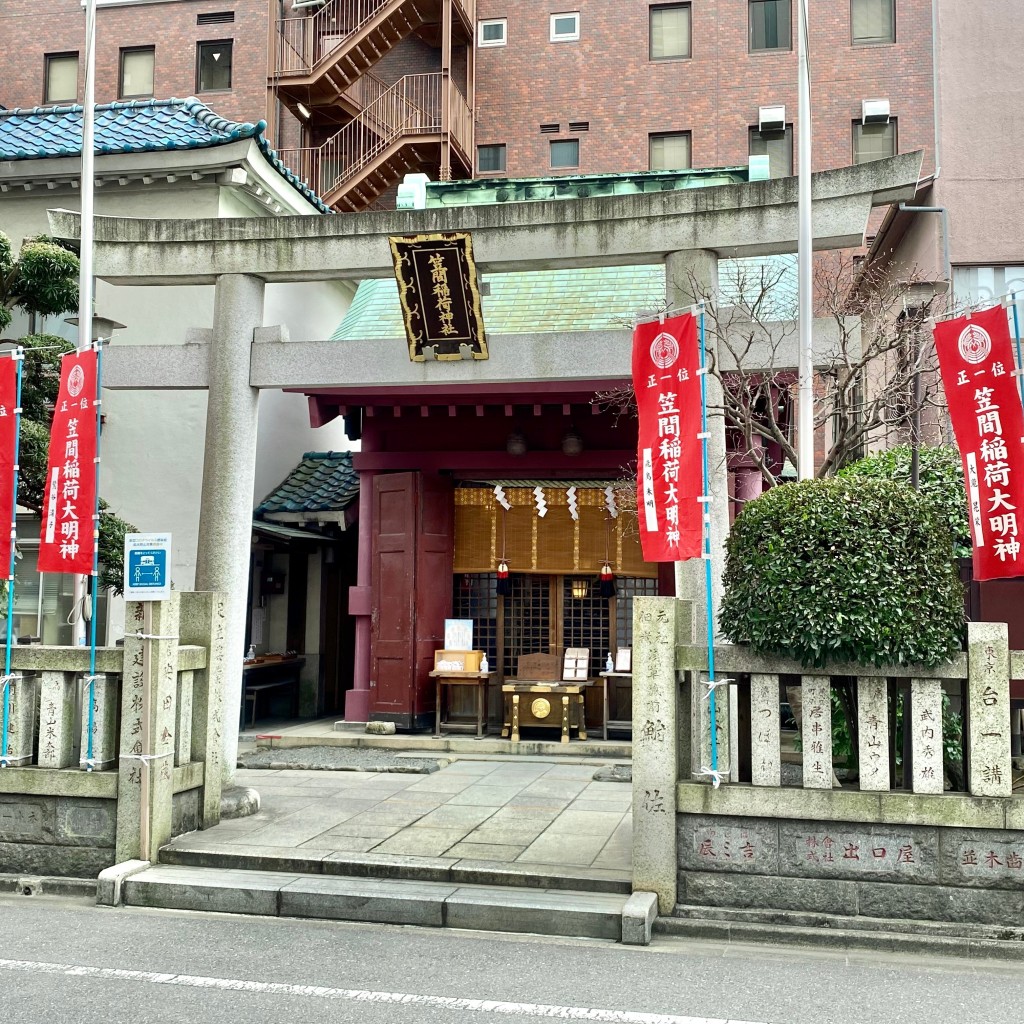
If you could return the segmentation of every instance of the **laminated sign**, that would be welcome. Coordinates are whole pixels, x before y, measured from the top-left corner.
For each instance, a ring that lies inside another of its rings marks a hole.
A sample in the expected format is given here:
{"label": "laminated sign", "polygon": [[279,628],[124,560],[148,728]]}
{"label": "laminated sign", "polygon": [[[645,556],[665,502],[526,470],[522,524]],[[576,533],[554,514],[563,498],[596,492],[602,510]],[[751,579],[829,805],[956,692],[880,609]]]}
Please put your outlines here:
{"label": "laminated sign", "polygon": [[1024,416],[1014,374],[1014,363],[1006,312],[1001,306],[971,315],[938,323],[933,330],[946,398],[963,465],[973,545],[974,579],[979,580],[1024,576],[1019,523],[1024,511]]}
{"label": "laminated sign", "polygon": [[62,363],[60,385],[52,423],[45,488],[38,565],[39,572],[89,574],[93,572],[96,483],[97,418],[96,414],[97,352],[90,349],[64,355]]}
{"label": "laminated sign", "polygon": [[17,427],[17,361],[13,358],[0,358],[0,565],[5,573],[9,570],[10,560],[11,530],[5,525],[14,522],[13,507],[14,497],[13,490]]}
{"label": "laminated sign", "polygon": [[638,510],[639,530],[644,559],[649,562],[678,561],[702,555],[702,474],[700,434],[701,422],[701,393],[696,319],[689,314],[637,326],[634,332],[632,368],[638,415]]}

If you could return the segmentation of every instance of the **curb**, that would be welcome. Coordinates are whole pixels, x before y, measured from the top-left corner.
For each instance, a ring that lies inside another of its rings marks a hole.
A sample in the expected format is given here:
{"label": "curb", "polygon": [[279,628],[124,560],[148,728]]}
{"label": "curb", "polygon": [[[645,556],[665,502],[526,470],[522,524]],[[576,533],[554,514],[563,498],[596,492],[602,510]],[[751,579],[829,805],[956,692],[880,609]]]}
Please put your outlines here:
{"label": "curb", "polygon": [[813,928],[757,923],[726,922],[674,917],[657,919],[652,927],[655,934],[715,940],[731,943],[750,943],[845,950],[863,950],[909,954],[925,954],[972,959],[992,959],[1024,962],[1024,941],[955,936],[921,935],[882,930],[845,929],[829,927]]}
{"label": "curb", "polygon": [[0,893],[12,893],[27,896],[66,896],[95,898],[97,881],[93,878],[0,874]]}

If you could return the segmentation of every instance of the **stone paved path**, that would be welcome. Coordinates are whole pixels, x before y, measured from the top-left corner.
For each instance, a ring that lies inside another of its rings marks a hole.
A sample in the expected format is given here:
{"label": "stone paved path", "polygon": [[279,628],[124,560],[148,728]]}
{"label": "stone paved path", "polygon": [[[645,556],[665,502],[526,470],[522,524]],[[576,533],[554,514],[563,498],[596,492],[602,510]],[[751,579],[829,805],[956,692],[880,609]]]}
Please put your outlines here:
{"label": "stone paved path", "polygon": [[258,815],[224,822],[212,829],[189,837],[194,841],[249,847],[485,860],[523,865],[539,864],[628,871],[631,864],[631,786],[591,780],[596,766],[543,762],[459,760],[431,775],[374,774],[353,772],[238,770],[237,783],[256,787],[263,801]]}

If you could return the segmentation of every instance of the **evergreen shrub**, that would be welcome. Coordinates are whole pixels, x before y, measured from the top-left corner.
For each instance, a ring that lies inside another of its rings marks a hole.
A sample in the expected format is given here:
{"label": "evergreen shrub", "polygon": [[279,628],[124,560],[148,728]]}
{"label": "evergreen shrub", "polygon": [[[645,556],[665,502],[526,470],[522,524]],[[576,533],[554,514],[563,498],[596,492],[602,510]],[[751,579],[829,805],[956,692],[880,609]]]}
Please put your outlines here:
{"label": "evergreen shrub", "polygon": [[949,527],[928,500],[903,484],[884,480],[833,478],[782,485],[749,502],[735,521],[727,545],[724,599],[719,623],[724,634],[734,642],[750,645],[756,652],[786,655],[814,667],[840,660],[863,664],[938,664],[962,649],[964,626],[963,593],[956,566]]}

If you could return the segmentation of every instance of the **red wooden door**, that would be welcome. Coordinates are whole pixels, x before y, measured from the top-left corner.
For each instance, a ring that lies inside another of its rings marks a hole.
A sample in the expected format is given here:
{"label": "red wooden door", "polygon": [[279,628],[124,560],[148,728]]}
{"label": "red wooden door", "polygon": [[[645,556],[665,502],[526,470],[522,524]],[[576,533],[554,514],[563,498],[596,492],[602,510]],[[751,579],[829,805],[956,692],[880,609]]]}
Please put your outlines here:
{"label": "red wooden door", "polygon": [[414,712],[420,725],[429,724],[435,708],[436,688],[429,676],[434,660],[434,652],[444,646],[444,619],[451,616],[454,539],[454,502],[451,479],[432,475],[421,475],[416,554],[416,636],[414,657],[413,682],[415,695]]}
{"label": "red wooden door", "polygon": [[434,689],[428,675],[433,666],[434,651],[443,644],[444,619],[450,614],[453,555],[453,502],[451,480],[414,473],[381,474],[374,478],[372,571],[371,680],[371,717],[409,728],[430,724],[434,708]]}
{"label": "red wooden door", "polygon": [[371,625],[371,714],[394,721],[411,712],[412,695],[411,688],[414,642],[415,606],[415,547],[418,473],[375,475],[373,494],[373,534],[371,579],[373,603]]}

